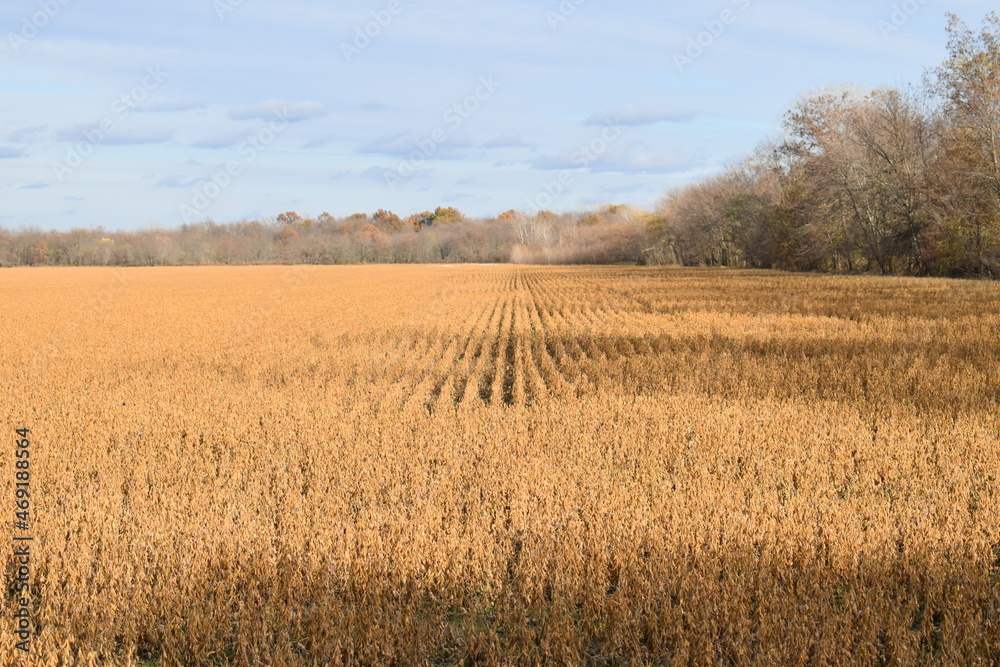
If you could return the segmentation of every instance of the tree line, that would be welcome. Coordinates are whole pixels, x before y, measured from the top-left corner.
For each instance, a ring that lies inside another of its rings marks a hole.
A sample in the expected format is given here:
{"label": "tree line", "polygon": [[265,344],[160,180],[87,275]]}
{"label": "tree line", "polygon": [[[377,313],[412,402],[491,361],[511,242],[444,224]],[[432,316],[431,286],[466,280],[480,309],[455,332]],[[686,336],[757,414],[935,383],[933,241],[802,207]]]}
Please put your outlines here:
{"label": "tree line", "polygon": [[781,138],[762,143],[753,155],[712,178],[671,192],[662,203],[652,232],[665,262],[818,271],[863,271],[887,274],[1000,277],[1000,17],[992,12],[979,30],[972,30],[955,15],[948,15],[948,56],[940,66],[928,72],[922,84],[902,89],[888,87],[867,92],[846,88],[805,95],[785,114]]}
{"label": "tree line", "polygon": [[650,216],[626,206],[608,206],[594,212],[558,214],[546,211],[527,216],[512,210],[488,219],[468,218],[458,210],[447,206],[404,218],[385,210],[337,218],[325,212],[312,218],[290,211],[266,219],[224,223],[209,221],[183,225],[174,229],[151,229],[129,232],[108,232],[103,229],[76,229],[66,232],[23,229],[14,233],[0,229],[0,266],[155,266],[168,265],[306,263],[313,264],[394,263],[644,263],[649,242]]}
{"label": "tree line", "polygon": [[708,179],[670,191],[651,213],[620,205],[573,213],[508,211],[493,218],[472,219],[453,208],[442,207],[405,218],[384,210],[336,218],[328,213],[309,218],[289,211],[267,219],[220,224],[210,221],[168,229],[108,233],[101,229],[0,231],[0,266],[41,265],[162,265],[296,263],[612,263],[696,265],[935,276],[1000,277],[1000,16],[992,12],[975,31],[954,15],[949,15],[947,57],[920,82],[905,88],[887,87],[869,91],[846,87],[804,95],[784,116],[781,136],[761,143],[752,155]]}

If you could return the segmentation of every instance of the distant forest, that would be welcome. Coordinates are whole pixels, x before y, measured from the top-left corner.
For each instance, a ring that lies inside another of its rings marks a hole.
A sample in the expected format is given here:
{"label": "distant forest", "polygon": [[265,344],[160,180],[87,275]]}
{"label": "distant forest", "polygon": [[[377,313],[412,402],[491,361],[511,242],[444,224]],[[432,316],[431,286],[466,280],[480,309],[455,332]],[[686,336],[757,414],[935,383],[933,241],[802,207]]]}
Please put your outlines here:
{"label": "distant forest", "polygon": [[976,30],[951,14],[948,25],[948,57],[916,86],[868,91],[846,88],[809,94],[796,101],[784,117],[782,135],[762,143],[750,157],[709,179],[668,192],[653,212],[613,205],[588,213],[507,212],[490,219],[469,219],[451,207],[402,218],[385,210],[338,219],[326,213],[310,218],[288,211],[270,219],[219,224],[208,221],[173,229],[110,233],[100,229],[62,232],[27,229],[0,232],[0,266],[169,265],[287,263],[620,263],[769,268],[807,271],[1000,278],[1000,16],[992,12]]}

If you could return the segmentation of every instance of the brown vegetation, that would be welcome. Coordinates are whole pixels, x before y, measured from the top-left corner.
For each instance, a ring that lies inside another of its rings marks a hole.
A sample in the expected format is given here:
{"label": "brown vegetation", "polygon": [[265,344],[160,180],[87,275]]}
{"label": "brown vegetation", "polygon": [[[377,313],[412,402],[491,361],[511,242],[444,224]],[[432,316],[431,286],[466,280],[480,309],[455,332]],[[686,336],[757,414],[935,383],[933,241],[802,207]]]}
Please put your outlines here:
{"label": "brown vegetation", "polygon": [[24,229],[12,234],[0,229],[0,267],[53,265],[62,266],[144,266],[187,265],[422,263],[609,263],[617,262],[644,263],[649,242],[646,217],[626,207],[607,207],[596,214],[540,212],[532,215],[509,212],[490,220],[467,219],[458,209],[438,207],[435,211],[418,214],[404,220],[392,212],[380,209],[371,216],[359,212],[340,220],[325,212],[313,219],[288,211],[272,219],[221,224],[207,221],[169,230],[145,230],[109,233],[102,228],[61,232]]}
{"label": "brown vegetation", "polygon": [[[0,274],[2,325],[0,424],[33,428],[38,637],[30,664],[129,664],[147,658],[166,664],[996,664],[1000,659],[1000,349],[1000,284],[985,282],[812,276],[691,269],[460,267],[301,267],[85,269],[14,269]],[[10,596],[0,623],[0,663],[13,664]],[[4,497],[12,498],[12,475],[4,475]]]}
{"label": "brown vegetation", "polygon": [[887,274],[1000,277],[1000,15],[990,14],[979,33],[971,31],[954,15],[949,22],[948,59],[930,75],[924,90],[885,88],[865,93],[852,89],[806,95],[786,114],[783,138],[762,145],[749,159],[704,182],[678,189],[663,202],[653,233],[665,262],[840,272],[866,271]]}

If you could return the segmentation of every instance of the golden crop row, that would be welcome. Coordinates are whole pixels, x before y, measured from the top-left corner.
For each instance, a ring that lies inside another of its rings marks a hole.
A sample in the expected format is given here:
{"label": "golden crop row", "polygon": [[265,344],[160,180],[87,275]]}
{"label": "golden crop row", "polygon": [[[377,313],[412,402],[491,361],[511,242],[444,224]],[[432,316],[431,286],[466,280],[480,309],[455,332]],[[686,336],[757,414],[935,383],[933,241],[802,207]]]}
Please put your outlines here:
{"label": "golden crop row", "polygon": [[[7,270],[0,274],[1,424],[11,439],[0,472],[13,521],[13,429],[32,428],[35,638],[29,664],[290,664],[992,664],[1000,663],[1000,284],[638,268],[408,267],[393,266]],[[8,594],[0,624],[0,664],[13,664],[14,598]],[[17,568],[7,556],[8,589]]]}

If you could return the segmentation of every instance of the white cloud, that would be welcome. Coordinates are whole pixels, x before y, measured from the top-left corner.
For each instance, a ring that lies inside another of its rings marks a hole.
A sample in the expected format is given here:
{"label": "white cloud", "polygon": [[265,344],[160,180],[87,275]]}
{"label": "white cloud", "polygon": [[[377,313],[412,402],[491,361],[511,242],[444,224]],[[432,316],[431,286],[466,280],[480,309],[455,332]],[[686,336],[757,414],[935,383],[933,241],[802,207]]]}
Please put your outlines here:
{"label": "white cloud", "polygon": [[210,179],[203,177],[198,177],[190,178],[179,175],[170,175],[162,178],[157,181],[156,186],[164,188],[188,188]]}
{"label": "white cloud", "polygon": [[122,127],[117,123],[92,123],[61,129],[55,134],[58,140],[64,142],[75,142],[86,140],[96,144],[119,145],[138,145],[163,143],[173,138],[175,132],[171,129]]}
{"label": "white cloud", "polygon": [[141,112],[158,113],[185,112],[205,109],[207,105],[200,103],[194,102],[175,101],[171,102],[164,102],[152,103],[140,106],[136,110]]}
{"label": "white cloud", "polygon": [[50,129],[46,126],[30,126],[11,132],[7,136],[8,140],[15,143],[29,143],[37,140],[43,137]]}
{"label": "white cloud", "polygon": [[324,105],[320,102],[311,101],[287,102],[281,99],[274,98],[257,104],[232,108],[227,114],[230,119],[237,120],[271,120],[277,115],[291,122],[297,122],[326,115],[327,111]]}
{"label": "white cloud", "polygon": [[584,124],[590,126],[616,125],[634,127],[666,122],[673,123],[683,123],[691,121],[698,117],[698,112],[683,111],[664,106],[655,106],[643,107],[636,105],[629,105],[610,112],[593,114],[584,120]]}
{"label": "white cloud", "polygon": [[499,135],[481,144],[480,148],[490,149],[507,148],[534,148],[536,145],[525,142],[519,135],[509,134],[511,135]]}
{"label": "white cloud", "polygon": [[189,143],[190,147],[197,148],[218,149],[234,147],[246,139],[247,132],[228,132],[226,133],[221,133],[206,137]]}
{"label": "white cloud", "polygon": [[655,150],[637,142],[607,144],[605,149],[587,156],[580,152],[563,153],[539,157],[529,163],[533,168],[543,170],[583,169],[592,173],[617,172],[635,174],[671,174],[693,168],[701,164],[700,158],[679,151]]}

